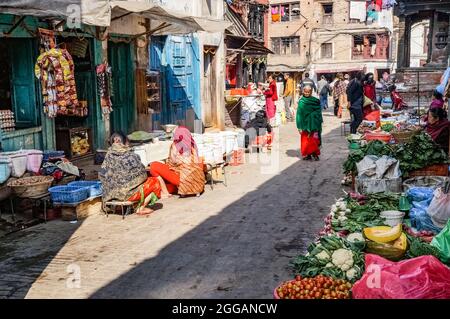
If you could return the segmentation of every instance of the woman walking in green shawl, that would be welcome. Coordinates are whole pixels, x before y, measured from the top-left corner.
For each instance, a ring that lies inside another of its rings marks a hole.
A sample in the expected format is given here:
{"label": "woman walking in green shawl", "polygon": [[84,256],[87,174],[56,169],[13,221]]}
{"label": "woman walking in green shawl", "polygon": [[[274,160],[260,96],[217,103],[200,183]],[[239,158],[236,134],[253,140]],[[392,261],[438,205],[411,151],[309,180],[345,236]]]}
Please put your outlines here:
{"label": "woman walking in green shawl", "polygon": [[296,118],[297,127],[301,135],[301,153],[304,161],[313,159],[317,161],[319,160],[321,140],[322,124],[323,121],[320,100],[312,96],[312,87],[306,86],[303,90],[303,97],[299,100]]}

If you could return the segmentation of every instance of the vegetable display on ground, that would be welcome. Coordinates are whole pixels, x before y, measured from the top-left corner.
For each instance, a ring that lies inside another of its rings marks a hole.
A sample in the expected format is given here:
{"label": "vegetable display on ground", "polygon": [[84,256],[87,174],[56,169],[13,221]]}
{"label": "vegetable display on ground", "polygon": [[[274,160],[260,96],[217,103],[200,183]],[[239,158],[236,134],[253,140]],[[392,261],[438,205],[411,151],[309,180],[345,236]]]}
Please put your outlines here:
{"label": "vegetable display on ground", "polygon": [[350,282],[343,280],[338,280],[321,275],[311,278],[304,278],[300,276],[296,276],[295,280],[288,281],[276,288],[275,293],[280,299],[351,299],[351,291],[352,285]]}

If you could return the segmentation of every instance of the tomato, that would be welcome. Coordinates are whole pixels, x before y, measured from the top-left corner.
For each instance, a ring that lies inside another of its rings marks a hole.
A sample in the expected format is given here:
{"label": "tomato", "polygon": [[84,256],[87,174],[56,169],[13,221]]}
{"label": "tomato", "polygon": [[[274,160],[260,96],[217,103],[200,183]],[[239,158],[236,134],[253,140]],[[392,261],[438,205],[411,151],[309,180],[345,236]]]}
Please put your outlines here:
{"label": "tomato", "polygon": [[330,295],[331,295],[331,297],[335,298],[337,295],[338,294],[334,291],[332,291]]}
{"label": "tomato", "polygon": [[300,288],[299,287],[295,287],[295,291],[298,292],[300,291]]}
{"label": "tomato", "polygon": [[311,290],[312,288],[311,284],[310,285],[309,283],[305,286],[306,290]]}
{"label": "tomato", "polygon": [[351,289],[352,288],[352,284],[349,282],[347,282],[346,285],[348,289]]}
{"label": "tomato", "polygon": [[320,299],[322,297],[322,293],[318,292],[317,293],[316,291],[315,296],[316,299]]}
{"label": "tomato", "polygon": [[296,281],[301,281],[302,279],[303,278],[299,275],[298,274],[295,278]]}

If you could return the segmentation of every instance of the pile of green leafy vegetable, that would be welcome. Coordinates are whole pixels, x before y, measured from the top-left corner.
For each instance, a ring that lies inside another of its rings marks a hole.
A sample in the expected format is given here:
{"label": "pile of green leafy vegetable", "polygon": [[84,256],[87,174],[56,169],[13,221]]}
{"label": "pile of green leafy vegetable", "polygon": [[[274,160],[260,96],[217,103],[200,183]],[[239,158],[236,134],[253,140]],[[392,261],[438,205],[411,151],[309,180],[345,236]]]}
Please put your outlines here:
{"label": "pile of green leafy vegetable", "polygon": [[410,142],[403,144],[390,145],[378,140],[369,142],[368,144],[355,151],[350,152],[349,156],[343,165],[344,173],[346,174],[350,173],[357,174],[357,169],[356,164],[362,160],[367,155],[375,155],[380,157],[386,155],[394,158],[400,161],[400,168],[404,176],[407,176],[409,172],[426,167],[430,165],[437,164],[448,163],[448,155],[433,141],[429,135],[424,132],[422,132],[412,137]]}
{"label": "pile of green leafy vegetable", "polygon": [[356,232],[361,232],[364,228],[369,227],[384,225],[385,220],[380,217],[380,213],[383,211],[392,210],[398,210],[399,196],[398,194],[388,193],[382,193],[378,194],[369,194],[364,202],[360,202],[353,199],[347,199],[347,207],[351,212],[346,214],[346,220],[337,222],[333,220],[331,224],[333,230],[337,232],[341,231]]}
{"label": "pile of green leafy vegetable", "polygon": [[395,127],[394,125],[389,123],[390,124],[385,124],[381,126],[381,129],[386,132],[391,132]]}
{"label": "pile of green leafy vegetable", "polygon": [[408,235],[407,236],[409,242],[408,249],[406,256],[408,258],[413,258],[426,255],[431,255],[439,259],[442,257],[439,249],[433,246],[419,238]]}
{"label": "pile of green leafy vegetable", "polygon": [[400,168],[404,176],[407,176],[410,171],[420,169],[435,164],[442,164],[448,162],[448,156],[432,139],[428,134],[423,132],[412,137],[411,141],[409,143],[397,145],[392,156],[400,161]]}
{"label": "pile of green leafy vegetable", "polygon": [[350,152],[348,159],[344,162],[343,167],[345,174],[350,173],[357,173],[357,168],[356,164],[362,160],[367,155],[373,155],[381,157],[381,156],[386,155],[391,156],[395,151],[392,146],[382,141],[374,140],[375,141],[370,141],[367,145],[360,147],[360,149]]}
{"label": "pile of green leafy vegetable", "polygon": [[295,273],[304,277],[314,277],[321,274],[325,276],[337,279],[345,279],[354,282],[360,278],[364,271],[364,255],[363,250],[365,246],[363,241],[353,243],[336,235],[330,235],[319,238],[319,242],[311,244],[308,248],[308,254],[297,256],[292,260],[291,265],[294,269]]}

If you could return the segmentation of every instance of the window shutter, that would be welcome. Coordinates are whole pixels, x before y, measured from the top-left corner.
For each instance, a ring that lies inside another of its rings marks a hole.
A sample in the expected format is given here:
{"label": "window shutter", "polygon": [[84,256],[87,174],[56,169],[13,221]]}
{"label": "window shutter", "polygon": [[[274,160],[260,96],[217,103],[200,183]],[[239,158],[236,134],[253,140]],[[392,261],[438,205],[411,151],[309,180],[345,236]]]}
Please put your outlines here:
{"label": "window shutter", "polygon": [[37,126],[37,106],[35,86],[35,82],[32,39],[10,39],[11,43],[9,48],[10,52],[12,70],[11,75],[12,100],[13,110],[15,114],[16,124],[16,128],[23,128]]}

